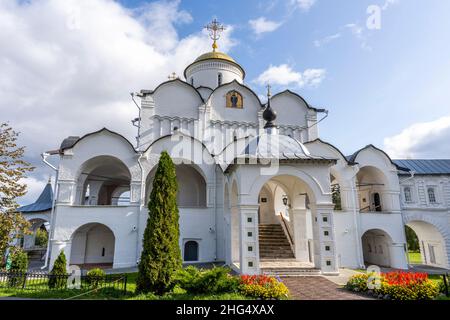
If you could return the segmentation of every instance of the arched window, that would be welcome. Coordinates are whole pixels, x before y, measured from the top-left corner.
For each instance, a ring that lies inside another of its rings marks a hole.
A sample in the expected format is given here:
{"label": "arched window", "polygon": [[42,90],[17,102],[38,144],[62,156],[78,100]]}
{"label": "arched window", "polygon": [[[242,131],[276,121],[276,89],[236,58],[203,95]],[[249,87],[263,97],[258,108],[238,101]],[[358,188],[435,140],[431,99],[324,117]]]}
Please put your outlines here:
{"label": "arched window", "polygon": [[218,73],[218,85],[219,87],[222,83],[222,74],[220,73]]}
{"label": "arched window", "polygon": [[198,255],[199,257],[198,250],[198,242],[196,241],[187,241],[184,246],[184,261],[197,261],[199,260]]}
{"label": "arched window", "polygon": [[412,202],[412,195],[411,188],[409,187],[405,187],[404,190],[404,196],[405,202]]}
{"label": "arched window", "polygon": [[429,203],[435,203],[437,202],[436,199],[435,189],[433,187],[429,187],[427,191],[428,195]]}

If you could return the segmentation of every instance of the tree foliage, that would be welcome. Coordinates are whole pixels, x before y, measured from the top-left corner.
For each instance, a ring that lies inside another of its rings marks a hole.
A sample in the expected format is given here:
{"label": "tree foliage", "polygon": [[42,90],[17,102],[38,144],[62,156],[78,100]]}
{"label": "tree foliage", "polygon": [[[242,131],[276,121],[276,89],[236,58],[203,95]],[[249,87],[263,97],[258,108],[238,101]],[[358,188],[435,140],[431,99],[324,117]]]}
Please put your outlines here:
{"label": "tree foliage", "polygon": [[65,254],[63,250],[61,250],[61,251],[54,263],[53,267],[49,274],[50,274],[49,282],[48,283],[50,289],[65,289],[67,285],[67,277],[65,277],[67,274],[67,262]]}
{"label": "tree foliage", "polygon": [[416,234],[413,229],[412,230],[409,226],[405,226],[406,239],[407,241],[408,249],[409,251],[418,252],[420,251],[420,247],[418,238]]}
{"label": "tree foliage", "polygon": [[22,179],[26,177],[26,174],[34,169],[28,162],[23,159],[25,148],[16,146],[19,133],[15,131],[5,122],[0,125],[0,260],[4,256],[6,251],[14,242],[14,238],[18,239],[22,234],[27,232],[29,228],[28,222],[24,219],[22,215],[16,211],[18,205],[16,201],[18,197],[25,195],[27,186]]}
{"label": "tree foliage", "polygon": [[153,187],[148,205],[149,215],[146,228],[144,232],[143,247],[139,268],[136,291],[140,293],[154,292],[158,294],[162,294],[173,289],[175,272],[180,269],[182,264],[180,247],[179,246],[179,214],[176,200],[178,185],[177,186],[175,167],[168,153],[164,151],[161,155],[153,182]]}

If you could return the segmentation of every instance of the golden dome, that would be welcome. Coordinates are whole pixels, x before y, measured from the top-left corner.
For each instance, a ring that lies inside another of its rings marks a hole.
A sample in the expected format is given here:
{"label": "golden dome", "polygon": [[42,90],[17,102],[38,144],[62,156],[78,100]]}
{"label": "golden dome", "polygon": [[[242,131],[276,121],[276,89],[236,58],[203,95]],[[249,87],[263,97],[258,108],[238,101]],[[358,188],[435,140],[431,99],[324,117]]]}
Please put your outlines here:
{"label": "golden dome", "polygon": [[193,62],[197,62],[210,59],[219,59],[229,61],[235,63],[236,63],[236,61],[228,55],[224,53],[216,51],[212,51],[201,55]]}

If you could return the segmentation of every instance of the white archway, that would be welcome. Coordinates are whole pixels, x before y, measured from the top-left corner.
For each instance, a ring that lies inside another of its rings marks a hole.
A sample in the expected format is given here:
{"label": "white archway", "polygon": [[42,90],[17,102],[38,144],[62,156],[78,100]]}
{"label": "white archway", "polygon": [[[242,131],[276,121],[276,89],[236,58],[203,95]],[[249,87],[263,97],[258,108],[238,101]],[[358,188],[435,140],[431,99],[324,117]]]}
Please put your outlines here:
{"label": "white archway", "polygon": [[89,223],[80,227],[72,234],[71,241],[71,250],[69,263],[72,265],[78,265],[83,268],[100,267],[112,267],[114,261],[115,245],[115,237],[113,231],[104,224],[96,223]]}
{"label": "white archway", "polygon": [[383,230],[379,229],[372,229],[367,231],[363,234],[361,238],[363,250],[364,261],[366,265],[375,265],[383,267],[391,267],[392,264],[391,249],[393,242],[391,237],[388,233]]}
{"label": "white archway", "polygon": [[406,213],[404,216],[405,224],[411,228],[416,234],[418,238],[422,264],[430,265],[445,268],[450,268],[449,256],[450,248],[450,235],[444,221],[437,220],[429,214],[426,213],[418,215],[410,214]]}

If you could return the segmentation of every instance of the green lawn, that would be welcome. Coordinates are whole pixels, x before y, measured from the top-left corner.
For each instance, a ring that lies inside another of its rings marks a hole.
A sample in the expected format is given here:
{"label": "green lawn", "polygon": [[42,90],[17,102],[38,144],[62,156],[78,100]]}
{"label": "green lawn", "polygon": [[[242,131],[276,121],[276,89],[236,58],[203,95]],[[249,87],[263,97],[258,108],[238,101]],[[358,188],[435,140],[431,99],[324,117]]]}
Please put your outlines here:
{"label": "green lawn", "polygon": [[409,255],[409,259],[410,263],[414,264],[418,264],[422,263],[421,255],[420,252],[411,252],[411,251],[407,254]]}
{"label": "green lawn", "polygon": [[58,291],[51,291],[47,290],[37,291],[26,291],[14,289],[0,289],[0,297],[17,297],[43,299],[78,299],[123,300],[245,300],[249,298],[237,293],[229,293],[213,295],[201,294],[197,295],[189,294],[183,290],[175,287],[174,291],[163,296],[159,296],[152,294],[146,294],[136,295],[135,293],[137,273],[131,273],[127,275],[127,292],[124,294],[118,290],[106,289],[102,289],[97,292],[93,292],[85,294],[87,291],[70,290]]}

